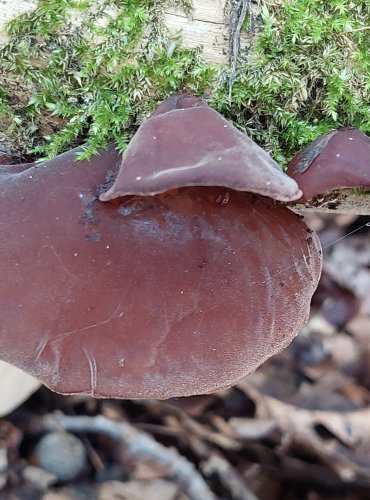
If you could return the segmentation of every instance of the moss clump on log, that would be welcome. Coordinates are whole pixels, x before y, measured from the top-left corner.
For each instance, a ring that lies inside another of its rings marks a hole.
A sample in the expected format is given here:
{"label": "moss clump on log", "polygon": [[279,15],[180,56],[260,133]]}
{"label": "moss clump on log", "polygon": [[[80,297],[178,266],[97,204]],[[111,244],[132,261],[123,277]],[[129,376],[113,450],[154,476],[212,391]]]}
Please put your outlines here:
{"label": "moss clump on log", "polygon": [[[208,102],[264,147],[283,165],[302,147],[330,129],[345,125],[352,125],[370,133],[369,95],[370,91],[370,6],[366,0],[337,0],[329,4],[304,0],[272,0],[260,1],[261,10],[249,9],[242,29],[254,41],[246,54],[241,51],[230,91],[230,68],[205,62],[200,50],[188,49],[181,45],[181,36],[167,31],[163,22],[163,11],[169,2],[165,0],[40,0],[37,10],[12,21],[8,28],[10,39],[0,52],[0,112],[3,124],[0,131],[11,137],[23,154],[30,153],[34,157],[52,157],[76,144],[86,143],[81,157],[87,158],[113,139],[123,151],[131,135],[157,102],[172,92],[185,91],[204,96]],[[176,3],[188,9],[190,4],[180,0]]]}

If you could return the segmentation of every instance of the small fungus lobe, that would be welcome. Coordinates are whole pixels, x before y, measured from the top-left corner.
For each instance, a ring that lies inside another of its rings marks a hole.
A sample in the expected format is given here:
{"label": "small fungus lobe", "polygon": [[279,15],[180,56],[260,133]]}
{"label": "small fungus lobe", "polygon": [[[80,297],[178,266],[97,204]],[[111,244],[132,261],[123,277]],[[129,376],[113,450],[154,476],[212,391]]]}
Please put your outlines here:
{"label": "small fungus lobe", "polygon": [[283,173],[281,169],[265,151],[200,99],[192,96],[172,96],[160,104],[152,115],[141,126],[130,143],[123,156],[121,167],[113,186],[106,192],[100,195],[101,202],[128,195],[156,195],[176,188],[195,186],[217,186],[256,193],[282,201],[292,201],[300,197],[301,193],[294,181]]}
{"label": "small fungus lobe", "polygon": [[307,201],[319,195],[336,189],[355,188],[370,188],[370,138],[359,130],[351,127],[346,127],[331,132],[317,139],[293,158],[288,167],[288,174],[296,181],[303,193],[302,199]]}

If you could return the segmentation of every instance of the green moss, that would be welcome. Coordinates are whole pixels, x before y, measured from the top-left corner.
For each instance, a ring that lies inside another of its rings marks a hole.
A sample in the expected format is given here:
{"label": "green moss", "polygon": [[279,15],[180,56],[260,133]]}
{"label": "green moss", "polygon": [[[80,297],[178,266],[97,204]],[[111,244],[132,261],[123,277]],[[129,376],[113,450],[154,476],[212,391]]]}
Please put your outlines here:
{"label": "green moss", "polygon": [[[96,153],[99,147],[105,147],[110,140],[116,141],[120,150],[124,149],[128,139],[157,102],[172,92],[186,91],[205,96],[211,104],[264,147],[283,165],[301,148],[321,134],[339,126],[352,125],[370,133],[370,29],[370,5],[368,0],[334,0],[328,3],[309,0],[262,0],[262,19],[248,58],[240,63],[230,97],[224,68],[215,68],[203,61],[199,51],[182,48],[176,36],[172,39],[163,26],[160,15],[167,0],[40,0],[38,10],[11,22],[9,26],[10,42],[0,52],[0,112],[21,138],[28,137],[22,147],[38,156],[51,157],[73,145],[84,142],[84,159]],[[27,99],[14,102],[13,98],[15,81],[28,89]],[[55,121],[52,132],[42,124],[49,118]],[[187,0],[176,1],[189,10],[192,4]],[[247,22],[243,28],[249,30],[253,23]],[[72,18],[81,20],[71,24]],[[222,69],[224,78],[218,78]]]}
{"label": "green moss", "polygon": [[370,189],[362,188],[355,188],[352,190],[355,195],[360,196],[369,196],[370,194]]}
{"label": "green moss", "polygon": [[212,103],[219,111],[231,117],[238,125],[267,149],[282,165],[300,149],[318,136],[340,126],[352,125],[370,133],[370,3],[366,0],[334,0],[330,2],[322,2],[311,0],[262,1],[262,28],[247,62],[241,65],[232,90],[232,97],[230,102],[224,88],[220,88],[213,94]]}
{"label": "green moss", "polygon": [[[36,155],[49,158],[84,140],[84,150],[80,157],[87,158],[96,153],[100,147],[106,147],[109,141],[115,140],[121,152],[125,148],[128,137],[146,115],[152,111],[159,100],[176,91],[187,91],[202,95],[215,77],[215,68],[204,63],[198,51],[181,48],[165,31],[160,19],[162,2],[145,0],[101,1],[41,0],[37,10],[11,22],[7,30],[12,40],[0,53],[0,64],[4,88],[12,81],[22,78],[32,89],[28,101],[14,108],[14,113],[21,116],[20,127],[27,127],[42,116],[49,115],[60,118],[60,125],[54,134],[38,136],[37,131],[31,136],[26,148]],[[0,112],[7,107],[5,92],[0,97]],[[78,16],[80,20],[73,25],[69,20]]]}

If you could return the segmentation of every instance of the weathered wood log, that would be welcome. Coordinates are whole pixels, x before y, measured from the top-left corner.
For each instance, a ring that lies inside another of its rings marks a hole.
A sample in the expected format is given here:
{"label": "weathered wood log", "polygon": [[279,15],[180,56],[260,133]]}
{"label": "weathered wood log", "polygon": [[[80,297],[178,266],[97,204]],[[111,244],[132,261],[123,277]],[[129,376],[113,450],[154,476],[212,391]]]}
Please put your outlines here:
{"label": "weathered wood log", "polygon": [[184,11],[178,8],[167,10],[164,16],[166,25],[168,29],[174,32],[181,30],[181,37],[184,44],[191,48],[202,46],[204,58],[209,62],[218,63],[225,63],[228,59],[228,12],[227,0],[194,0],[191,15],[184,13]]}
{"label": "weathered wood log", "polygon": [[[164,20],[166,25],[172,33],[180,33],[184,45],[192,48],[202,46],[205,60],[215,63],[222,63],[227,62],[228,56],[228,15],[230,0],[193,0],[191,14],[187,14],[184,10],[178,7],[170,8],[165,9]],[[37,7],[38,0],[4,0],[2,8],[0,12],[0,41],[6,41],[5,25],[11,20],[24,13],[30,12]]]}

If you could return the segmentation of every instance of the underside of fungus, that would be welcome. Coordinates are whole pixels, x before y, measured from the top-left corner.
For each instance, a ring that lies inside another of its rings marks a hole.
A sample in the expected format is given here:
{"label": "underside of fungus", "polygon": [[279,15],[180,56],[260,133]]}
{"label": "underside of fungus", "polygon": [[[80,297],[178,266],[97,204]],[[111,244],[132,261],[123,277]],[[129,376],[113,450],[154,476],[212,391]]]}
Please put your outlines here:
{"label": "underside of fungus", "polygon": [[[307,319],[311,297],[317,285],[321,269],[321,253],[318,239],[298,216],[272,199],[294,199],[301,194],[294,181],[287,178],[266,154],[248,139],[245,147],[239,132],[229,135],[231,126],[201,102],[177,98],[166,103],[148,121],[152,120],[149,130],[144,123],[122,160],[112,148],[89,162],[77,162],[74,150],[46,163],[22,169],[2,167],[0,174],[0,221],[2,228],[0,247],[0,357],[34,375],[53,390],[63,393],[87,393],[97,397],[134,398],[165,398],[205,393],[229,386],[258,367],[261,363],[287,346]],[[217,159],[200,159],[208,150],[219,125],[227,135],[221,151],[230,143],[230,161],[219,168]],[[187,110],[201,112],[194,120],[207,120],[210,142],[185,139],[183,132],[189,124]],[[242,192],[254,170],[253,193]],[[235,143],[241,148],[233,164]],[[157,138],[148,144],[144,140],[155,133]],[[186,159],[175,158],[176,148]],[[216,125],[209,125],[209,116],[214,116]],[[161,163],[165,160],[165,174],[161,175]],[[194,168],[186,170],[191,160],[196,162]],[[169,152],[151,146],[158,143]],[[170,125],[162,118],[170,114]]]}

